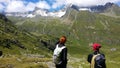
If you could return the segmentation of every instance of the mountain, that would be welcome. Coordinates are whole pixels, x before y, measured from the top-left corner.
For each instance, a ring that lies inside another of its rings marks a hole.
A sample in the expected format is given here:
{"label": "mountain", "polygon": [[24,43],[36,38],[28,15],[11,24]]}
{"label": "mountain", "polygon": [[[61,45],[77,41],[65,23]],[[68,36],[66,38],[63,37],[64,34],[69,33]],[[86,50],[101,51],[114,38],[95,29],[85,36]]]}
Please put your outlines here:
{"label": "mountain", "polygon": [[116,17],[120,17],[120,12],[119,14],[120,10],[120,7],[117,5],[113,3],[106,3],[106,4],[102,6],[103,5],[95,6],[94,6],[90,8],[92,12],[95,12],[103,14],[109,16]]}
{"label": "mountain", "polygon": [[[57,40],[55,37],[43,35],[42,34],[38,36],[34,35],[29,32],[25,30],[20,29],[18,28],[14,25],[13,24],[10,20],[6,18],[7,17],[1,14],[0,15],[0,50],[4,52],[3,53],[4,55],[9,54],[17,54],[21,55],[26,54],[38,54],[38,53],[45,56],[50,57],[51,54],[48,54],[48,50],[53,49],[54,47],[54,42],[58,41]],[[51,40],[53,41],[50,41]]]}
{"label": "mountain", "polygon": [[[108,68],[119,68],[119,59],[120,53],[119,55],[120,46],[119,48],[120,40],[120,22],[120,18],[112,17],[108,16],[98,13],[94,13],[90,11],[78,11],[73,8],[69,7],[67,10],[65,15],[59,18],[57,17],[45,17],[39,16],[31,18],[7,17],[20,29],[25,30],[29,32],[34,35],[40,35],[42,38],[41,34],[43,35],[46,41],[44,42],[43,40],[43,43],[48,45],[47,47],[51,47],[48,43],[48,42],[52,42],[50,44],[56,43],[52,40],[55,38],[57,38],[63,35],[67,36],[67,40],[66,44],[69,50],[70,64],[72,64],[74,68],[79,68],[79,66],[81,66],[87,68],[89,67],[88,62],[87,64],[86,60],[88,53],[92,52],[89,45],[92,43],[97,42],[101,44],[102,45],[101,52],[104,53],[105,53],[107,59],[106,63]],[[51,38],[49,39],[49,36],[53,36],[51,40]],[[116,63],[114,63],[110,61],[114,61]],[[78,61],[76,60],[81,59]],[[82,61],[83,63],[80,62]],[[48,37],[46,37],[47,35]],[[46,42],[47,40],[47,44]],[[112,56],[111,54],[112,52]]]}
{"label": "mountain", "polygon": [[105,5],[101,5],[95,6],[90,7],[90,8],[92,12],[96,12],[100,13],[104,12],[108,9],[112,7],[114,4],[115,3],[106,3]]}
{"label": "mountain", "polygon": [[78,11],[90,11],[91,12],[103,14],[108,16],[115,17],[120,17],[120,12],[119,14],[120,10],[120,7],[117,5],[113,3],[107,2],[109,3],[107,3],[104,5],[98,5],[85,7],[81,7],[74,5],[72,5],[72,8]]}
{"label": "mountain", "polygon": [[[17,22],[15,23],[20,29],[27,30],[28,32],[44,34],[58,36],[64,35],[62,34],[69,36],[71,38],[73,37],[79,40],[81,37],[82,39],[82,41],[87,42],[94,42],[94,41],[98,42],[98,41],[105,44],[111,45],[115,44],[118,45],[120,40],[119,37],[119,32],[120,34],[119,27],[119,22],[120,22],[119,18],[116,18],[103,15],[94,13],[87,11],[83,11],[79,12],[79,11],[72,9],[74,8],[69,8],[68,10],[67,8],[66,14],[60,18],[48,17],[43,17],[29,18],[31,19],[27,18],[25,19]],[[111,43],[111,41],[113,42],[115,43]]]}
{"label": "mountain", "polygon": [[49,12],[45,9],[38,8],[36,7],[33,12],[32,14],[34,15],[47,16],[47,12]]}
{"label": "mountain", "polygon": [[25,17],[30,14],[32,13],[30,12],[5,12],[7,13],[3,13],[7,16],[12,16],[21,17]]}
{"label": "mountain", "polygon": [[120,16],[120,12],[119,14],[120,10],[120,7],[117,5],[113,3],[107,2],[109,3],[104,4],[106,5],[101,5],[89,6],[83,7],[85,6],[79,6],[72,4],[66,6],[62,9],[58,11],[49,12],[47,9],[43,9],[36,7],[33,11],[27,12],[6,12],[5,15],[8,16],[16,16],[21,17],[19,16],[23,17],[27,17],[31,18],[37,16],[47,16],[58,17],[62,17],[66,12],[68,8],[72,8],[78,11],[88,11],[96,13],[102,13],[102,14],[110,16],[115,16],[113,17],[118,16]]}
{"label": "mountain", "polygon": [[[120,29],[119,31],[120,25],[120,18],[118,17],[119,18],[103,15],[104,14],[88,11],[89,10],[82,11],[74,10],[77,8],[75,8],[76,6],[70,7],[72,6],[67,7],[66,12],[62,17],[40,16],[41,15],[30,18],[22,17],[17,17],[11,16],[7,17],[14,25],[19,30],[24,30],[22,32],[26,34],[26,35],[21,35],[21,31],[17,31],[20,32],[18,36],[18,40],[23,44],[24,41],[24,46],[29,48],[28,44],[32,46],[37,45],[35,46],[40,45],[42,46],[38,49],[43,51],[40,51],[40,53],[44,51],[44,50],[42,49],[41,48],[45,46],[45,47],[53,50],[54,43],[56,43],[59,37],[63,35],[67,36],[67,40],[66,45],[68,47],[69,59],[70,60],[69,63],[70,64],[74,67],[72,68],[77,68],[81,67],[88,68],[89,66],[87,62],[86,63],[87,55],[92,51],[89,45],[92,43],[97,42],[101,44],[102,45],[101,52],[105,54],[107,59],[106,62],[108,68],[119,68],[120,64],[119,63],[120,57],[119,59],[120,53],[120,46],[119,48],[120,41]],[[33,38],[36,39],[33,36],[37,37],[38,41],[37,39],[37,42],[32,39]],[[32,48],[28,51],[32,52],[33,51],[33,47],[29,47]],[[48,56],[49,51],[48,53],[45,51],[45,55],[46,53]],[[28,35],[31,36],[32,34],[32,37],[31,39]],[[111,8],[111,5],[110,7],[107,8]],[[84,7],[81,8],[84,9]],[[105,11],[107,12],[106,9]],[[32,40],[34,41],[29,41]],[[12,39],[11,37],[10,39]],[[112,52],[112,56],[111,54]],[[20,36],[20,39],[19,37]],[[37,44],[38,43],[40,44]],[[51,47],[53,48],[50,48]],[[36,52],[37,54],[37,51]]]}
{"label": "mountain", "polygon": [[66,12],[64,9],[58,11],[50,12],[46,9],[42,9],[37,7],[33,10],[35,11],[27,12],[6,12],[5,15],[7,16],[11,16],[22,17],[26,17],[30,18],[38,16],[46,16],[59,17],[63,16]]}
{"label": "mountain", "polygon": [[111,7],[109,7],[105,10],[104,11],[102,14],[113,17],[120,17],[120,13],[119,13],[120,11],[120,7],[118,5],[114,4],[112,4]]}
{"label": "mountain", "polygon": [[[87,42],[92,41],[90,42],[94,41],[98,41],[98,40],[104,43],[111,44],[109,45],[114,44],[112,43],[110,43],[106,41],[101,40],[102,38],[106,40],[109,40],[107,39],[112,38],[112,40],[110,39],[109,41],[114,41],[114,43],[116,43],[117,46],[119,44],[118,40],[119,42],[119,37],[116,36],[118,36],[120,31],[119,31],[118,27],[119,29],[119,18],[114,18],[113,16],[109,17],[111,16],[107,16],[104,14],[110,12],[106,10],[109,10],[111,7],[116,8],[114,7],[118,8],[120,7],[116,7],[118,6],[112,3],[107,3],[107,4],[101,7],[102,6],[97,6],[100,11],[101,9],[101,12],[99,13],[93,12],[86,10],[88,11],[80,11],[76,10],[78,7],[71,5],[69,6],[65,9],[62,11],[66,10],[66,12],[63,16],[59,18],[51,17],[47,16],[47,17],[42,16],[38,16],[33,18],[21,18],[7,17],[12,20],[11,21],[15,22],[15,26],[16,24],[18,28],[25,30],[29,31],[27,32],[37,33],[50,35],[59,36],[63,34],[71,36],[70,34],[79,33],[80,33],[80,31],[86,35],[80,35],[76,38],[80,38],[83,37],[81,38],[87,37],[87,33],[88,34],[88,38],[90,39],[91,37],[90,35],[92,35],[92,30],[93,32],[93,33],[97,34],[97,36],[95,35],[96,36],[91,38],[93,38],[93,40],[87,40],[85,39],[82,41],[89,41]],[[87,30],[88,28],[88,32],[89,33],[83,32]],[[101,34],[101,32],[105,34],[106,35]],[[80,28],[80,30],[78,29],[76,28]],[[39,8],[38,9],[39,11]],[[99,33],[96,33],[97,32]]]}

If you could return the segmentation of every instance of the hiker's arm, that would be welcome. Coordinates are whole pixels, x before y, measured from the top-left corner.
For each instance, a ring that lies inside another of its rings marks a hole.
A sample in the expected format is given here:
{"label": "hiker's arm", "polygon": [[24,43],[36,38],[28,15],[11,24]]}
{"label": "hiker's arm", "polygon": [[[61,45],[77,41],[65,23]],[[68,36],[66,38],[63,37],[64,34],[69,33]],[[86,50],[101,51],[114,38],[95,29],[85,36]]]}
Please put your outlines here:
{"label": "hiker's arm", "polygon": [[[103,67],[106,68],[106,58],[104,64],[103,62]],[[103,53],[102,55],[105,57],[105,55]]]}
{"label": "hiker's arm", "polygon": [[63,48],[62,55],[62,63],[68,64],[67,63],[67,48],[65,48],[64,50]]}
{"label": "hiker's arm", "polygon": [[91,54],[89,54],[87,60],[90,64],[93,56],[92,54]]}

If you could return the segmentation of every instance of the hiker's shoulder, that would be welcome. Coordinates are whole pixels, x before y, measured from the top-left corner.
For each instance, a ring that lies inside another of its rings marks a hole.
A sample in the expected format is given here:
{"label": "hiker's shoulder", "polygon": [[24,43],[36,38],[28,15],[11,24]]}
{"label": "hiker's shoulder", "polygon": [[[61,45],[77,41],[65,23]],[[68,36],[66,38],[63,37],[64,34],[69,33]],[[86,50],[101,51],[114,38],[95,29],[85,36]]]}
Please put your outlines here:
{"label": "hiker's shoulder", "polygon": [[103,56],[106,54],[100,52],[96,54],[104,55]]}
{"label": "hiker's shoulder", "polygon": [[66,46],[63,50],[63,51],[67,51],[67,50]]}
{"label": "hiker's shoulder", "polygon": [[68,49],[67,51],[67,48],[64,48],[62,51],[62,53],[67,53]]}
{"label": "hiker's shoulder", "polygon": [[87,55],[89,56],[87,57],[92,57],[93,55],[93,53],[91,53]]}
{"label": "hiker's shoulder", "polygon": [[105,54],[101,53],[99,54],[105,57]]}

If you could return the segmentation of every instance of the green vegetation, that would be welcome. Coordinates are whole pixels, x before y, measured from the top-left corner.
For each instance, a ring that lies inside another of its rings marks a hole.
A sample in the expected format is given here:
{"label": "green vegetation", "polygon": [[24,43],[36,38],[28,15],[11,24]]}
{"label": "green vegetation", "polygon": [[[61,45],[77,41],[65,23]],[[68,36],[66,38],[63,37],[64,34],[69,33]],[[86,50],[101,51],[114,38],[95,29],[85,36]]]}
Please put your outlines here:
{"label": "green vegetation", "polygon": [[51,61],[50,58],[40,58],[28,56],[23,55],[21,56],[15,55],[11,55],[9,56],[5,56],[2,58],[0,58],[0,68],[22,68],[20,67],[25,68],[48,68],[47,64],[45,62]]}
{"label": "green vegetation", "polygon": [[[89,45],[90,44],[94,42],[97,42],[101,44],[102,45],[101,52],[105,54],[106,55],[106,59],[107,67],[110,68],[119,68],[120,64],[120,57],[119,59],[120,53],[120,46],[119,48],[120,40],[120,29],[119,31],[120,25],[120,18],[117,18],[105,16],[100,14],[92,13],[87,11],[83,11],[79,12],[75,10],[71,9],[69,9],[65,15],[61,18],[44,17],[28,18],[23,18],[25,19],[19,18],[20,17],[14,19],[14,17],[9,17],[15,25],[16,27],[12,28],[17,32],[18,35],[14,37],[14,33],[10,34],[8,33],[7,32],[5,36],[2,36],[1,41],[3,38],[3,40],[7,38],[11,40],[12,40],[12,38],[19,41],[21,44],[25,46],[25,48],[29,49],[29,51],[20,48],[20,47],[13,46],[18,44],[10,44],[14,50],[10,49],[10,51],[14,52],[15,50],[19,50],[20,55],[22,50],[22,53],[27,53],[25,52],[32,54],[30,53],[34,54],[38,53],[43,54],[48,57],[52,57],[52,53],[51,50],[49,54],[48,50],[49,51],[48,49],[54,49],[54,45],[57,41],[60,36],[63,35],[67,36],[67,41],[66,46],[67,44],[69,54],[68,59],[69,59],[68,64],[69,65],[73,66],[73,68],[89,68],[89,63],[85,60],[87,60],[87,55],[90,53],[92,53],[92,51]],[[4,48],[5,52],[9,52],[8,49],[1,47],[0,47],[2,51]],[[3,44],[0,46],[4,46],[7,44]],[[10,24],[6,24],[7,27]],[[2,27],[1,30],[3,29]],[[34,49],[35,47],[35,51]],[[30,60],[29,62],[31,62]],[[18,31],[19,30],[21,31]],[[11,36],[8,36],[9,35]],[[41,41],[43,42],[40,42]],[[15,47],[15,49],[14,48]]]}
{"label": "green vegetation", "polygon": [[[52,41],[50,41],[51,38],[52,40],[52,37],[50,36],[46,36],[41,34],[42,35],[38,36],[32,34],[25,30],[21,30],[17,28],[8,20],[7,19],[5,16],[1,15],[0,18],[1,16],[0,21],[0,50],[4,52],[3,53],[4,55],[11,54],[16,54],[20,55],[27,54],[39,54],[43,55],[47,57],[50,57],[51,55],[50,51],[45,46],[41,41],[42,39],[42,41],[46,41],[47,44],[48,39],[50,42],[51,43],[57,40],[55,39],[57,38],[53,38],[55,40]],[[47,37],[47,40],[46,38]]]}

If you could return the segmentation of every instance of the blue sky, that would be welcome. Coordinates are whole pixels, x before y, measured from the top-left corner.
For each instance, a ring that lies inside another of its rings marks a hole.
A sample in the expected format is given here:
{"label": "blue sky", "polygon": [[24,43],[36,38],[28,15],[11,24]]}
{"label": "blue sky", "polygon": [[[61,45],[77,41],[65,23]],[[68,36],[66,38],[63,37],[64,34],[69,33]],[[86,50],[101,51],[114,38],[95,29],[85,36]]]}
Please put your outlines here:
{"label": "blue sky", "polygon": [[117,4],[120,6],[120,0]]}
{"label": "blue sky", "polygon": [[30,2],[34,2],[35,3],[39,1],[40,0],[26,0],[24,1]]}
{"label": "blue sky", "polygon": [[4,11],[5,12],[20,12],[33,11],[35,7],[41,8],[44,9],[48,9],[50,11],[56,11],[62,8],[66,5],[73,4],[80,6],[84,6],[99,5],[103,5],[108,2],[112,2],[118,4],[120,7],[120,0],[0,0],[0,12]]}

